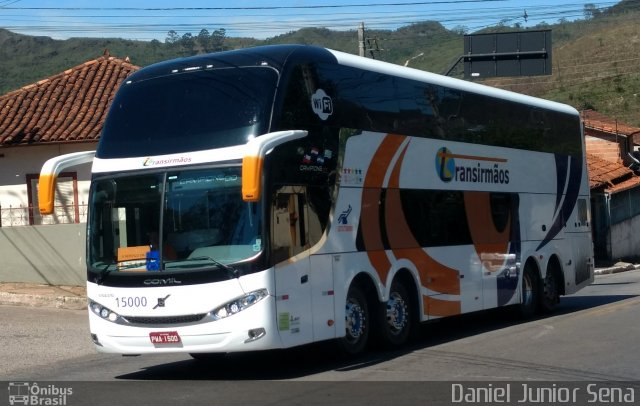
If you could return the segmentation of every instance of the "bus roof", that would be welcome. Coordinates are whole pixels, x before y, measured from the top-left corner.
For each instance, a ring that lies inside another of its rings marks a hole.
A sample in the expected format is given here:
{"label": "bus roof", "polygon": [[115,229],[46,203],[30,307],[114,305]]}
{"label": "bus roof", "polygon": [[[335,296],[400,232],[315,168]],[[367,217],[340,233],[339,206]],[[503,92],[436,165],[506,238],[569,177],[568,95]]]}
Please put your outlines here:
{"label": "bus roof", "polygon": [[199,55],[162,61],[148,66],[141,69],[127,79],[133,82],[182,72],[196,71],[202,69],[208,69],[255,66],[270,66],[280,71],[288,62],[303,61],[326,61],[336,63],[336,58],[326,49],[314,46],[296,45],[268,45]]}
{"label": "bus roof", "polygon": [[572,115],[579,115],[577,110],[568,105],[475,83],[381,61],[375,60],[325,48],[307,45],[267,45],[220,52],[170,60],[151,65],[140,70],[129,77],[128,81],[134,82],[160,76],[203,69],[211,69],[242,66],[270,66],[280,71],[287,63],[326,62],[333,63],[376,72],[474,93],[560,112]]}
{"label": "bus roof", "polygon": [[501,89],[441,75],[429,72],[376,60],[365,58],[335,50],[327,50],[335,56],[339,64],[405,78],[422,82],[426,82],[441,86],[469,92],[476,93],[524,104],[532,105],[540,108],[553,110],[568,114],[579,115],[578,111],[574,108],[568,105]]}

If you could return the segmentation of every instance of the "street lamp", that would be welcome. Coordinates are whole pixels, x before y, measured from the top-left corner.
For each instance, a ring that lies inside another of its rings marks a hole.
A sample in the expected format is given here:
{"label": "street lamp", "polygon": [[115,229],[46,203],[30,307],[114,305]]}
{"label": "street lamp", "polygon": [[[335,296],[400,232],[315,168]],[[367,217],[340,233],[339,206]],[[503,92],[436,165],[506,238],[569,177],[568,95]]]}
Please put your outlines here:
{"label": "street lamp", "polygon": [[420,57],[424,55],[424,53],[422,52],[417,55],[412,57],[407,60],[406,61],[404,65],[406,67],[408,66],[409,62]]}

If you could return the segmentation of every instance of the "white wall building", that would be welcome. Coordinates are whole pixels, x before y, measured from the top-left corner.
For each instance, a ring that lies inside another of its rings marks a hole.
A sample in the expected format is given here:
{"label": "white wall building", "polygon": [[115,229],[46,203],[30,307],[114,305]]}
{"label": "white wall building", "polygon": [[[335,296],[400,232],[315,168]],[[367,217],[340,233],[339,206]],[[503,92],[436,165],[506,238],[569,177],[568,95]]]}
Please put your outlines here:
{"label": "white wall building", "polygon": [[82,165],[63,173],[58,180],[54,215],[43,218],[39,215],[37,197],[37,182],[40,169],[46,160],[57,155],[78,151],[95,150],[108,108],[120,83],[130,74],[138,68],[127,61],[111,57],[105,51],[105,55],[0,97],[0,227],[63,223],[85,222],[90,174],[90,164]]}

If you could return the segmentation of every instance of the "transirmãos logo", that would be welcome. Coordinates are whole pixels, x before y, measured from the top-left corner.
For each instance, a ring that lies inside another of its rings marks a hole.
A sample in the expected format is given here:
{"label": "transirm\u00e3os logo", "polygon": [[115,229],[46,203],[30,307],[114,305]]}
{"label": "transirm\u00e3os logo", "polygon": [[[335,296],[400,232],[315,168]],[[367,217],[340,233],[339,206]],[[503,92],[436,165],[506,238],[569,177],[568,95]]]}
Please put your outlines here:
{"label": "transirm\u00e3os logo", "polygon": [[148,157],[143,162],[143,166],[147,167],[150,166],[171,165],[172,164],[184,164],[192,162],[192,157],[187,157],[181,156],[182,157],[172,158],[156,159]]}
{"label": "transirm\u00e3os logo", "polygon": [[454,154],[447,147],[442,147],[437,151],[435,159],[436,172],[443,182],[449,182],[453,181],[466,183],[509,184],[510,180],[509,175],[509,170],[503,167],[509,160],[501,158]]}
{"label": "transirm\u00e3os logo", "polygon": [[436,154],[436,161],[435,159],[436,170],[441,180],[445,182],[450,182],[453,178],[455,171],[455,161],[450,151],[446,147],[442,147]]}

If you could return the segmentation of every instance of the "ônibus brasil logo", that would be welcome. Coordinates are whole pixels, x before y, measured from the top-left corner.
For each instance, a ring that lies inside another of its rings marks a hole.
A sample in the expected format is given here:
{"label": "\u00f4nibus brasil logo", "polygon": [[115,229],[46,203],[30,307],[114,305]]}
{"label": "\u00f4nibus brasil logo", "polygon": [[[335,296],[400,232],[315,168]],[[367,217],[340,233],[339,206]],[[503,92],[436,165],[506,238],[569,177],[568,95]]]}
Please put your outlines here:
{"label": "\u00f4nibus brasil logo", "polygon": [[479,183],[508,184],[510,180],[509,177],[509,170],[503,167],[509,160],[501,158],[453,154],[447,147],[442,147],[436,152],[435,162],[436,172],[441,180],[446,183],[453,181],[469,183]]}

